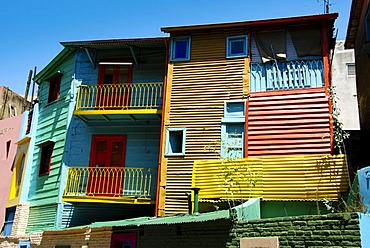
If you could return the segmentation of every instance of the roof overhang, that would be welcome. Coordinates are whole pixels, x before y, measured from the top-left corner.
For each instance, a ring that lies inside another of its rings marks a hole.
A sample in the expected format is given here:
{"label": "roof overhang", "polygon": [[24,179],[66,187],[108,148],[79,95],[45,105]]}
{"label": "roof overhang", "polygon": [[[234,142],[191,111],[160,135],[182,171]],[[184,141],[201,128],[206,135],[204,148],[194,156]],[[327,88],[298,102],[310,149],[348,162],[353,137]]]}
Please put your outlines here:
{"label": "roof overhang", "polygon": [[165,47],[165,43],[168,38],[166,37],[158,37],[154,38],[143,38],[121,39],[111,39],[99,40],[79,41],[75,41],[61,42],[59,43],[65,47],[74,48],[105,48],[128,47],[132,46],[139,47]]}
{"label": "roof overhang", "polygon": [[345,48],[349,49],[354,48],[355,39],[356,37],[358,28],[360,21],[362,11],[363,3],[364,5],[364,0],[352,0],[351,10],[350,12],[350,16],[348,24],[346,39],[345,44]]}
{"label": "roof overhang", "polygon": [[306,24],[314,22],[323,21],[329,21],[331,20],[334,24],[334,20],[338,17],[338,13],[331,13],[329,14],[322,14],[306,16],[301,16],[281,18],[270,19],[249,21],[222,23],[211,24],[197,25],[180,26],[168,27],[162,27],[161,30],[166,33],[178,32],[189,31],[198,31],[210,29],[237,28],[237,27],[246,28],[256,28],[266,26],[270,26],[268,27],[274,26],[296,24]]}

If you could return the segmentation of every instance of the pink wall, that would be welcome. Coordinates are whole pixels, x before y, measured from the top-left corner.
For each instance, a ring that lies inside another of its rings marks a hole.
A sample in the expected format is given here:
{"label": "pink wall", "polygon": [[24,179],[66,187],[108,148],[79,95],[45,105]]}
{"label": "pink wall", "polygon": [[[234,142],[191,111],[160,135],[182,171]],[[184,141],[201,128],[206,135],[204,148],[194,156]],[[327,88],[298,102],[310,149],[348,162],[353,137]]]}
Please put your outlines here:
{"label": "pink wall", "polygon": [[[2,120],[0,120],[0,228],[2,227],[4,222],[6,205],[9,195],[10,186],[12,178],[12,173],[11,169],[14,161],[17,149],[17,145],[14,143],[18,140],[19,136],[22,118],[22,114],[14,117]],[[7,155],[7,142],[10,141],[10,149]]]}

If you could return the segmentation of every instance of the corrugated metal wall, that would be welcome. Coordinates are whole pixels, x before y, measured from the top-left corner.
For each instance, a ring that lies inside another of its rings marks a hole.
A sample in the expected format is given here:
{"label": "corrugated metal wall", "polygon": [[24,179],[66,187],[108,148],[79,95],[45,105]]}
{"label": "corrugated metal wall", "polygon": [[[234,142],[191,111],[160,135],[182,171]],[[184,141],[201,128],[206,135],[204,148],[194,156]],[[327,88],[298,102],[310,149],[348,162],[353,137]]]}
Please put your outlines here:
{"label": "corrugated metal wall", "polygon": [[49,204],[47,205],[31,206],[30,209],[28,222],[27,229],[27,233],[37,232],[38,231],[54,229],[56,226],[56,222],[57,210],[58,204]]}
{"label": "corrugated metal wall", "polygon": [[165,199],[165,214],[187,213],[188,209],[187,199],[185,193],[191,191],[191,181],[193,164],[194,160],[217,158],[217,154],[205,151],[205,146],[209,145],[220,140],[221,127],[220,122],[223,115],[224,101],[234,99],[242,99],[243,83],[242,79],[245,59],[226,59],[226,35],[222,33],[211,32],[206,34],[198,34],[192,35],[191,48],[191,62],[174,63],[173,67],[172,88],[170,103],[170,115],[165,127],[186,127],[186,144],[185,157],[168,157],[167,166],[166,196]]}
{"label": "corrugated metal wall", "polygon": [[330,154],[330,132],[329,109],[328,100],[325,93],[325,88],[316,88],[314,89],[283,91],[271,91],[267,93],[252,93],[249,100],[248,127],[248,156],[274,155],[297,155],[320,154]]}

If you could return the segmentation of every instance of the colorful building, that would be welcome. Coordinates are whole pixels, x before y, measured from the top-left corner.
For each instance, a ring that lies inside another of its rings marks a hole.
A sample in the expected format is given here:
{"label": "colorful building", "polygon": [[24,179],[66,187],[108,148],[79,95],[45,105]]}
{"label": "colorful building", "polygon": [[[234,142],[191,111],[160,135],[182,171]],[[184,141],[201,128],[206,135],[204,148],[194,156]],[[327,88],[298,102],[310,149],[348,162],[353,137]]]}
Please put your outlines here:
{"label": "colorful building", "polygon": [[[330,54],[334,46],[333,27],[337,13],[254,21],[161,28],[171,37],[62,42],[64,49],[34,78],[39,85],[37,114],[32,117],[36,125],[30,140],[25,135],[18,143],[22,150],[33,146],[32,156],[29,148],[27,161],[32,158],[32,163],[26,165],[21,193],[28,193],[29,211],[27,234],[48,230],[47,234],[58,236],[57,230],[67,228],[60,236],[64,238],[73,232],[75,226],[94,226],[96,222],[125,220],[119,223],[108,222],[96,225],[98,231],[103,233],[105,245],[111,243],[114,233],[118,239],[141,236],[141,228],[132,228],[130,220],[146,223],[146,216],[168,216],[198,212],[224,221],[226,216],[217,217],[218,213],[202,213],[225,209],[248,200],[259,202],[252,207],[255,219],[331,212],[326,202],[337,202],[348,190],[349,178],[345,154],[337,154],[335,121],[330,93]],[[79,246],[84,244],[89,227],[77,231]],[[69,245],[49,237],[41,245]],[[168,231],[182,230],[175,225],[182,223],[179,216]],[[14,197],[12,207],[24,201],[20,198]],[[133,236],[120,234],[131,231]],[[119,229],[112,228],[116,223]]]}
{"label": "colorful building", "polygon": [[[17,147],[16,142],[19,136],[22,118],[22,114],[14,117],[5,119],[0,121],[0,187],[1,196],[0,201],[0,226],[4,226],[3,235],[10,235],[9,230],[10,230],[14,219],[15,209],[11,208],[7,208],[7,201],[9,197],[9,192],[10,192],[13,173],[13,169],[14,170],[18,168],[15,163],[15,156],[17,152]],[[10,195],[14,194],[12,191]]]}
{"label": "colorful building", "polygon": [[[161,28],[163,32],[170,34],[171,41],[166,98],[164,105],[163,131],[157,214],[161,216],[188,212],[189,202],[187,195],[192,191],[199,191],[199,198],[205,209],[224,207],[231,201],[241,201],[256,197],[263,199],[261,208],[268,208],[267,216],[309,214],[318,201],[325,199],[337,200],[348,190],[348,172],[344,155],[332,156],[336,152],[334,140],[336,132],[333,127],[332,104],[330,97],[330,52],[334,47],[333,26],[337,13],[266,20]],[[280,213],[275,213],[278,209],[286,209]],[[332,179],[331,174],[338,175]]]}
{"label": "colorful building", "polygon": [[81,225],[101,220],[121,219],[145,215],[154,215],[154,207],[156,196],[156,186],[161,126],[161,109],[163,94],[163,84],[166,73],[167,38],[137,39],[63,42],[64,49],[49,65],[36,75],[35,79],[39,85],[39,105],[38,126],[36,134],[33,165],[30,180],[30,190],[29,194],[30,210],[27,232]]}

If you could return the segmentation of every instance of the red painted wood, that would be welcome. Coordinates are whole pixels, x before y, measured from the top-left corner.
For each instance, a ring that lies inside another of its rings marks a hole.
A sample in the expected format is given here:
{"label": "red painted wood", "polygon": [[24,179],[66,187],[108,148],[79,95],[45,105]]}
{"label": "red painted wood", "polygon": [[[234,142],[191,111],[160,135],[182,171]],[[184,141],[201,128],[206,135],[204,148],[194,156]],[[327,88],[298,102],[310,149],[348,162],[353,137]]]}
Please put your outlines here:
{"label": "red painted wood", "polygon": [[249,100],[248,98],[246,102],[245,119],[245,136],[244,143],[245,141],[244,148],[244,157],[247,158],[248,156],[248,145],[249,129],[249,121],[248,123],[249,115]]}
{"label": "red painted wood", "polygon": [[328,101],[325,92],[325,88],[318,88],[319,89],[285,91],[285,93],[273,91],[262,94],[252,94],[249,100],[248,127],[248,152],[249,156],[273,155],[294,155],[317,154],[330,154],[330,134],[329,111]]}
{"label": "red painted wood", "polygon": [[[93,135],[92,139],[90,157],[90,162],[89,167],[95,168],[106,167],[124,167],[126,151],[126,145],[127,135]],[[110,176],[106,173],[97,172],[91,169],[89,172],[89,176],[87,188],[87,192],[91,194],[102,196],[117,196],[121,195],[122,191],[123,172],[121,173],[113,173],[115,174]],[[117,148],[121,148],[120,152]],[[117,189],[115,185],[119,186]]]}

